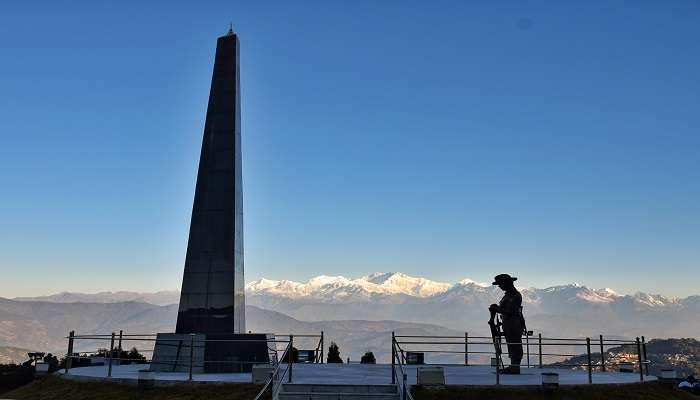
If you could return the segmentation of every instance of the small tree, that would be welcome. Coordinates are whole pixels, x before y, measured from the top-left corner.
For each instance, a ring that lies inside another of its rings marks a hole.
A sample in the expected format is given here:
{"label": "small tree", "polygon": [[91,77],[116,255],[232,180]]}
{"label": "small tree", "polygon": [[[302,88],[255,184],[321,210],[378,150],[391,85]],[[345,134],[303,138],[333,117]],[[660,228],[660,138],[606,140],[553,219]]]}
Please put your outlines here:
{"label": "small tree", "polygon": [[376,359],[373,353],[374,352],[368,351],[361,357],[361,364],[376,364]]}
{"label": "small tree", "polygon": [[[136,347],[132,347],[128,352],[125,350],[116,348],[112,350],[111,354],[113,359],[119,359],[121,364],[142,364],[146,363],[146,357],[140,353]],[[103,357],[108,358],[110,357],[110,353],[109,349],[104,348],[100,348],[97,352],[90,355],[90,357]],[[75,360],[74,365],[75,367]]]}
{"label": "small tree", "polygon": [[146,357],[140,353],[138,351],[136,347],[132,347],[130,351],[128,353],[124,352],[123,351],[119,358],[122,358],[126,360],[130,360],[132,362],[136,364],[142,364],[146,363]]}
{"label": "small tree", "polygon": [[48,353],[43,359],[43,361],[49,365],[49,372],[53,372],[57,370],[59,366],[59,362],[58,358],[50,353]]}
{"label": "small tree", "polygon": [[334,342],[331,342],[329,347],[328,350],[327,363],[343,363],[342,358],[341,358],[338,345]]}

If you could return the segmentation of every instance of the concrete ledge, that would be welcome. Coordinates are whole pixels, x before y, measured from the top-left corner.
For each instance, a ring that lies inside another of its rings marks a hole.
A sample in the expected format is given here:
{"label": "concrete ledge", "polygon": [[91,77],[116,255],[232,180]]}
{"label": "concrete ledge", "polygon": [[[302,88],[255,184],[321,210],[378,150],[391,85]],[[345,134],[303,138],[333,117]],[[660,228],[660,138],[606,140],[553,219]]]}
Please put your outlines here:
{"label": "concrete ledge", "polygon": [[[153,379],[153,387],[163,387],[181,385],[185,384],[190,385],[229,385],[252,384],[248,381],[233,381],[211,380],[194,380],[190,381],[186,379]],[[120,377],[90,376],[70,374],[66,375],[62,373],[56,375],[61,379],[79,382],[110,382],[134,386],[138,386],[139,379]]]}
{"label": "concrete ledge", "polygon": [[[391,385],[391,366],[384,364],[293,364],[293,384],[322,385]],[[559,386],[589,386],[587,371],[543,368],[523,369],[522,375],[501,375],[501,386],[511,386],[541,388],[541,372],[554,372],[559,373]],[[494,387],[496,379],[494,369],[487,366],[471,366],[443,365],[445,386]],[[122,382],[132,384],[138,383],[138,369],[144,369],[144,365],[125,365],[121,366],[113,366],[111,378],[107,378],[107,366],[84,367],[71,369],[69,376],[60,371],[59,375],[67,379]],[[175,372],[157,372],[154,377],[155,385],[168,385],[181,383],[251,383],[252,379],[251,373],[194,374],[192,382],[188,381],[188,374]],[[593,377],[593,386],[606,385],[639,384],[639,375],[613,372],[594,372]],[[404,366],[409,385],[416,385],[417,366]],[[656,377],[645,377],[645,381],[657,381]],[[282,365],[282,369],[287,367]]]}

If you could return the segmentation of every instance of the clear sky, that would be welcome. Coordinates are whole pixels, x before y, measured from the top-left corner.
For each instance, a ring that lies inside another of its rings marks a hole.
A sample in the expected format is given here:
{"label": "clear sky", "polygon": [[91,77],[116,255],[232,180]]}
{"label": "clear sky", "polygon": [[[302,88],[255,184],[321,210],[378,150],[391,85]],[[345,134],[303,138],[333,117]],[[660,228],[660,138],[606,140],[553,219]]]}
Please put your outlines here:
{"label": "clear sky", "polygon": [[230,20],[241,39],[241,58],[246,278],[303,279],[322,274],[356,277],[376,271],[398,271],[449,282],[469,277],[484,282],[500,271],[516,274],[524,286],[544,286],[573,282],[631,293],[639,290],[675,296],[698,294],[700,252],[700,3],[696,1],[322,1],[88,1],[4,2],[0,20],[0,298],[68,291],[179,289],[181,279],[216,38],[226,32]]}

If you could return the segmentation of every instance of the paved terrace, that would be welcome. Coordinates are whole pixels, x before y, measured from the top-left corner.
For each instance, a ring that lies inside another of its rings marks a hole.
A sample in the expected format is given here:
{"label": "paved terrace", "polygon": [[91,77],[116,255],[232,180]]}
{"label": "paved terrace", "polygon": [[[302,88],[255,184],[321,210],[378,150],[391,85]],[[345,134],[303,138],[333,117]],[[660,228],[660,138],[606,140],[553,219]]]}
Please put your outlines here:
{"label": "paved terrace", "polygon": [[[391,384],[391,365],[385,364],[370,365],[364,364],[294,364],[293,369],[293,383],[334,384]],[[541,385],[541,372],[558,372],[561,385],[575,385],[588,384],[588,375],[586,371],[576,371],[561,369],[551,369],[523,368],[521,375],[501,375],[501,384],[518,386],[533,385]],[[486,366],[444,366],[446,385],[495,385],[496,376],[493,368]],[[112,371],[112,378],[107,378],[107,366],[80,367],[71,369],[65,378],[82,379],[109,379],[117,381],[137,381],[139,369],[149,368],[147,365],[114,365]],[[614,384],[639,383],[639,373],[593,372],[593,384]],[[228,374],[193,374],[193,380],[199,382],[251,383],[251,373],[230,373]],[[166,382],[188,381],[188,373],[177,373],[159,372],[155,374],[155,380]],[[416,366],[405,366],[409,384],[416,384]],[[656,380],[656,377],[645,376],[646,381]]]}

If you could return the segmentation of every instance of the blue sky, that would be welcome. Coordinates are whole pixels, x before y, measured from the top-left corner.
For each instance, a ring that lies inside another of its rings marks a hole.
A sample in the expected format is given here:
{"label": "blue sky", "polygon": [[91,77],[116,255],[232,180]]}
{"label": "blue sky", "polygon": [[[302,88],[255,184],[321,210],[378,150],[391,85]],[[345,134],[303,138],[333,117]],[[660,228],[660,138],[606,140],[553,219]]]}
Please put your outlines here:
{"label": "blue sky", "polygon": [[0,19],[0,189],[0,297],[72,291],[176,289],[180,285],[215,44],[231,20],[241,39],[241,58],[246,278],[303,279],[322,273],[357,277],[375,271],[398,271],[446,281],[468,278],[483,281],[500,272],[516,273],[525,287],[574,282],[631,293],[639,290],[678,296],[699,293],[696,277],[700,260],[700,76],[700,3],[693,1],[501,1],[366,1],[54,2],[16,2],[4,4]]}

